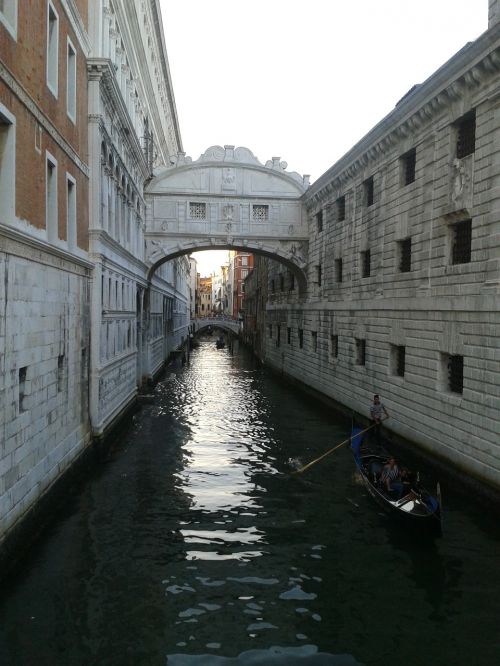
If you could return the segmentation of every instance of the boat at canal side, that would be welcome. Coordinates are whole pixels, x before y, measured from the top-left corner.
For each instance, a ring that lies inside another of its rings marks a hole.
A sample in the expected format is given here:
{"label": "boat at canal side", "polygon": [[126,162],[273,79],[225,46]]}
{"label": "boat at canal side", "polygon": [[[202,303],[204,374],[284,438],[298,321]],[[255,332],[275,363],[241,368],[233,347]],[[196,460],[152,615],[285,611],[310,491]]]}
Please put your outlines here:
{"label": "boat at canal side", "polygon": [[351,448],[353,452],[356,466],[364,486],[370,495],[384,511],[388,515],[395,519],[404,523],[408,528],[421,530],[435,536],[441,535],[442,531],[441,501],[439,483],[434,494],[422,487],[419,480],[419,474],[409,473],[409,480],[405,485],[405,489],[401,497],[396,497],[386,490],[380,482],[380,470],[393,456],[380,445],[365,443],[359,429],[353,429],[351,437]]}

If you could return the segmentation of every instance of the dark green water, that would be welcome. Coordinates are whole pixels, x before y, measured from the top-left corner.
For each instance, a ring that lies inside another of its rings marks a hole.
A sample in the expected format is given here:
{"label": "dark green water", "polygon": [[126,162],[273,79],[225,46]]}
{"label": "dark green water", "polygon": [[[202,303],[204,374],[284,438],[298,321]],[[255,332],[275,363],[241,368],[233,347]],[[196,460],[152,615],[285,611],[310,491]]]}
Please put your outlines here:
{"label": "dark green water", "polygon": [[354,477],[352,455],[343,447],[301,476],[290,475],[292,457],[307,462],[346,437],[349,426],[275,380],[244,352],[234,357],[207,341],[193,353],[189,367],[174,373],[157,386],[155,403],[144,408],[134,419],[133,427],[76,497],[70,499],[65,510],[4,589],[0,599],[0,662],[1,666],[87,665],[125,665],[326,664],[336,666],[425,666],[495,666],[500,663],[500,528],[493,516],[484,518],[484,509],[445,489],[445,530],[443,538],[431,541],[400,531],[381,514]]}

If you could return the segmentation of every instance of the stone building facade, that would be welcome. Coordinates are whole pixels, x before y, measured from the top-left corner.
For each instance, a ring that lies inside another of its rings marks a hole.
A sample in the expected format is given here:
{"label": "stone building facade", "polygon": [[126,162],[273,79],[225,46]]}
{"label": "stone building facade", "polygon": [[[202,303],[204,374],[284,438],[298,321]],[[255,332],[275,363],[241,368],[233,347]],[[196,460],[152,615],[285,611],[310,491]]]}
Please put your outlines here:
{"label": "stone building facade", "polygon": [[187,340],[189,325],[189,261],[185,256],[152,269],[145,254],[147,187],[157,166],[170,164],[170,157],[182,149],[168,65],[158,0],[133,3],[123,0],[46,0],[34,3],[7,0],[0,5],[0,339],[0,549],[35,506],[89,449],[90,442],[104,435],[135,400],[140,386],[159,371],[171,352]]}
{"label": "stone building facade", "polygon": [[412,88],[370,132],[306,191],[303,200],[309,219],[308,282],[306,298],[300,300],[289,272],[278,263],[269,261],[267,285],[269,291],[264,331],[266,363],[356,412],[366,415],[373,392],[381,393],[390,413],[389,429],[491,485],[500,487],[500,104],[500,28],[497,3],[490,3],[490,28],[474,42],[468,44],[426,81]]}
{"label": "stone building facade", "polygon": [[89,166],[87,160],[87,83],[86,60],[90,49],[86,3],[82,0],[52,0],[37,3],[5,2],[0,5],[0,266],[0,523],[0,535],[8,531],[72,462],[91,439],[87,395],[90,355],[90,291],[92,267],[88,257],[88,212]]}

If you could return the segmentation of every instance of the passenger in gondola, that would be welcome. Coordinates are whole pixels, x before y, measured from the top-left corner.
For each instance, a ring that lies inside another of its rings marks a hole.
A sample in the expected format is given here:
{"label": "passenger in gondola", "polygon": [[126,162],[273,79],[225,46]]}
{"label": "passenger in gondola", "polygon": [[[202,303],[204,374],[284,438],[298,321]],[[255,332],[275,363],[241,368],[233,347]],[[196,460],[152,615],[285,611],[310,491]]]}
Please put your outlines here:
{"label": "passenger in gondola", "polygon": [[404,488],[399,468],[396,462],[395,458],[391,457],[383,468],[380,477],[380,481],[387,493],[398,499],[402,497]]}

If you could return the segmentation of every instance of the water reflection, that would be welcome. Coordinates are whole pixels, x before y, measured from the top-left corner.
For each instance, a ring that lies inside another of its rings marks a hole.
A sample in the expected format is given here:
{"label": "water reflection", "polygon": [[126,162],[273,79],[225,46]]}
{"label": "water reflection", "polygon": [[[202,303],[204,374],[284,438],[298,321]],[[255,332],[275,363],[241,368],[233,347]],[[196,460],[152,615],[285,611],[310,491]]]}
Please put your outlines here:
{"label": "water reflection", "polygon": [[349,452],[342,448],[303,475],[293,475],[290,460],[309,461],[344,439],[349,426],[276,381],[244,354],[233,357],[209,341],[194,352],[190,366],[170,374],[156,388],[156,403],[143,408],[127,437],[67,510],[11,583],[0,603],[0,663],[4,666],[55,664],[120,666],[134,664],[195,664],[332,664],[336,666],[385,666],[395,660],[408,666],[495,663],[496,618],[500,611],[500,584],[497,567],[500,536],[497,523],[478,520],[479,513],[447,497],[444,538],[425,543],[393,527],[356,482]]}

